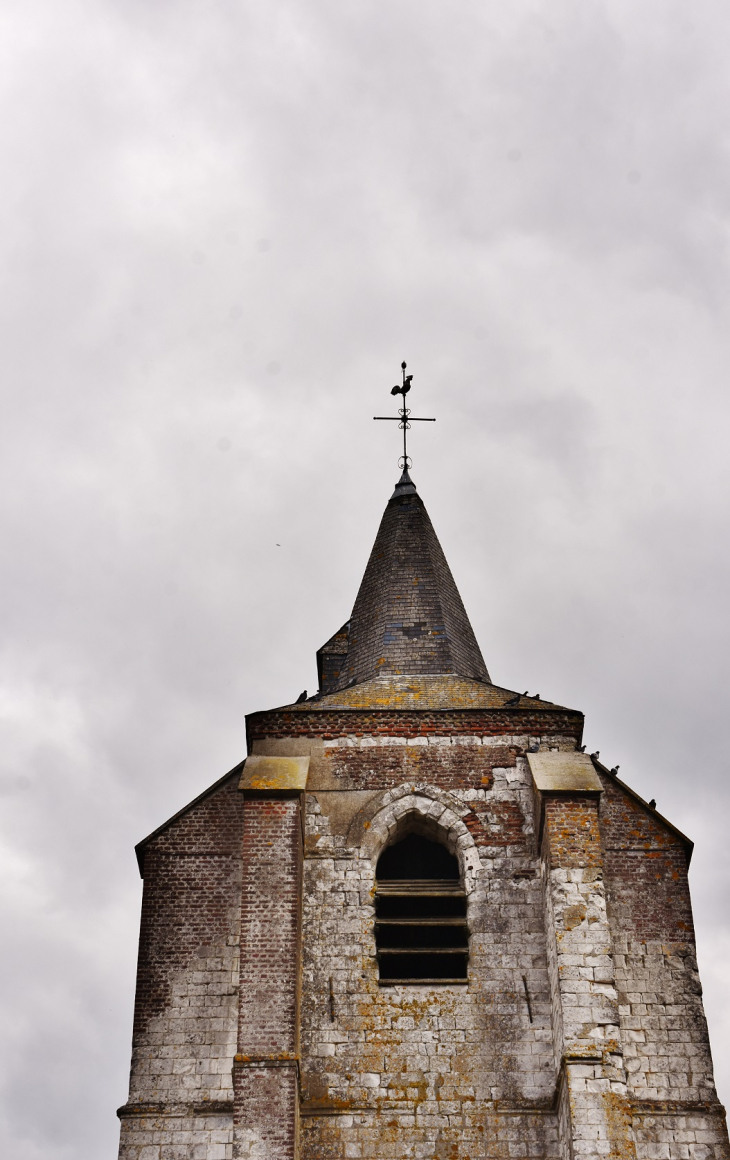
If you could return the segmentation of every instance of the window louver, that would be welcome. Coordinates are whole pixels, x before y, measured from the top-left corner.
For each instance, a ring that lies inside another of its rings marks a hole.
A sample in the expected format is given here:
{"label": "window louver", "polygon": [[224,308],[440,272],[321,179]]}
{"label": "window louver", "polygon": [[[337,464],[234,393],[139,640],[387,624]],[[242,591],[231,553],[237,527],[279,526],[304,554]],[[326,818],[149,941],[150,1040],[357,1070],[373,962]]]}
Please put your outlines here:
{"label": "window louver", "polygon": [[376,877],[376,943],[380,985],[464,983],[467,979],[468,955],[468,931],[466,915],[466,896],[460,879],[457,859],[440,844],[416,834],[411,834],[384,851],[378,862]]}

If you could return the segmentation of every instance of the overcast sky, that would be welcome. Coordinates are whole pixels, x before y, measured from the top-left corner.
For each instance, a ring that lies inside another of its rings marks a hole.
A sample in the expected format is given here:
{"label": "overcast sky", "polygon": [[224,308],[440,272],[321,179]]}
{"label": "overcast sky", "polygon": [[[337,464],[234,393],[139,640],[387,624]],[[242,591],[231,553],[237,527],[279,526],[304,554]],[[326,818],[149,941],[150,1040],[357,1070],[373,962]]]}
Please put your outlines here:
{"label": "overcast sky", "polygon": [[244,716],[316,688],[315,651],[348,616],[387,499],[397,477],[398,429],[371,419],[388,410],[402,358],[413,373],[413,412],[438,418],[412,432],[413,477],[432,517],[495,682],[585,710],[587,746],[697,842],[691,874],[702,974],[721,1099],[730,1099],[729,634],[728,458],[730,341],[730,9],[718,0],[458,0],[300,0],[64,0],[6,0],[0,14],[2,379],[0,534],[2,538],[0,1023],[3,1041],[0,1153],[15,1160],[100,1160],[117,1155],[116,1107],[126,1100],[140,894],[133,844],[245,756]]}

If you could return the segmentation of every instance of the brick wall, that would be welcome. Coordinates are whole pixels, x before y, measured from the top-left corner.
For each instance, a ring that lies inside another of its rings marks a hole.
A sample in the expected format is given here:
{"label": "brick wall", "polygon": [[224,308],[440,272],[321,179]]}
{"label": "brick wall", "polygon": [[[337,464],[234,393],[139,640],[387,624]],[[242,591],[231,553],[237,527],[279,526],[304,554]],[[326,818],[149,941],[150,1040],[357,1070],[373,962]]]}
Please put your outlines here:
{"label": "brick wall", "polygon": [[[145,848],[145,882],[130,1102],[122,1115],[121,1160],[294,1160],[298,1146],[302,1160],[432,1160],[521,1160],[606,1154],[642,1160],[728,1160],[727,1136],[714,1088],[694,948],[685,845],[674,833],[607,775],[602,796],[545,798],[542,857],[537,850],[535,799],[524,751],[539,725],[545,747],[573,748],[578,717],[551,711],[529,717],[498,713],[420,712],[260,713],[250,728],[271,746],[316,741],[306,802],[306,852],[302,861],[299,800],[243,797],[233,776],[152,838]],[[418,813],[459,858],[468,895],[469,978],[466,986],[379,987],[374,934],[374,874],[379,850],[409,825]]]}
{"label": "brick wall", "polygon": [[[501,766],[474,739],[469,746],[434,742],[424,778],[423,748],[417,754],[418,781],[402,786],[404,746],[365,748],[371,772],[366,783],[400,787],[352,794],[353,809],[363,799],[363,823],[333,808],[326,792],[307,794],[307,850],[304,884],[301,1149],[304,1160],[337,1157],[443,1158],[557,1156],[557,1126],[551,1107],[555,1079],[541,888],[533,828],[533,801],[526,762],[504,748],[510,764]],[[394,832],[412,810],[427,816],[470,868],[468,910],[470,933],[469,984],[463,987],[379,987],[375,955],[373,885],[380,840],[372,834]],[[362,748],[343,746],[337,752],[337,768],[345,785],[363,780]]]}
{"label": "brick wall", "polygon": [[236,1111],[234,1115],[233,1148],[228,1154],[236,1160],[276,1160],[280,1157],[292,1159],[297,1156],[298,1138],[298,1107],[299,1093],[296,1067],[250,1066],[234,1068],[234,1078]]}
{"label": "brick wall", "polygon": [[241,896],[241,993],[238,1052],[252,1057],[296,1052],[298,1035],[298,959],[301,826],[299,800],[245,799],[243,848],[243,876]]}
{"label": "brick wall", "polygon": [[641,939],[693,942],[694,933],[688,879],[688,853],[680,838],[611,779],[603,775],[604,790],[601,801],[600,819],[612,918],[615,927]]}
{"label": "brick wall", "polygon": [[567,1160],[590,1160],[601,1153],[629,1160],[634,1156],[619,1029],[618,1006],[610,927],[607,914],[598,813],[599,793],[545,792],[540,795],[543,815],[542,864],[548,933],[548,952],[553,1018],[553,1043],[558,1080],[560,1154]]}
{"label": "brick wall", "polygon": [[246,719],[249,752],[253,751],[255,741],[266,738],[375,738],[379,737],[394,738],[473,736],[502,737],[516,735],[532,738],[571,738],[574,745],[579,745],[583,726],[583,714],[558,710],[457,710],[321,710],[305,707],[298,710],[283,709],[249,714]]}
{"label": "brick wall", "polygon": [[379,747],[348,748],[338,747],[326,749],[325,754],[329,769],[329,776],[350,789],[386,789],[399,784],[417,781],[445,788],[483,788],[492,784],[494,767],[515,766],[518,749],[505,746],[482,746],[480,737],[473,735],[464,739],[464,744],[450,745],[451,738],[439,738],[448,745],[449,752],[445,753],[444,746],[422,736],[417,739],[421,744],[390,745]]}
{"label": "brick wall", "polygon": [[122,1117],[121,1158],[128,1160],[155,1160],[176,1142],[207,1149],[198,1153],[207,1160],[222,1160],[230,1154],[232,1094],[231,1069],[237,1033],[242,809],[236,774],[154,838],[145,850],[143,899],[129,1102]]}
{"label": "brick wall", "polygon": [[299,974],[302,833],[300,798],[273,798],[245,796],[241,901],[241,956],[238,1043],[233,1070],[235,1093],[233,1157],[237,1160],[290,1160],[294,1156],[298,1113]]}
{"label": "brick wall", "polygon": [[544,804],[544,818],[545,834],[549,847],[550,866],[552,870],[597,867],[602,866],[602,853],[598,820],[598,800],[577,795],[562,794],[558,796],[547,798]]}
{"label": "brick wall", "polygon": [[607,776],[602,776],[601,828],[605,855],[608,907],[613,939],[620,1022],[629,1092],[634,1104],[638,1156],[727,1156],[727,1140],[715,1093],[710,1049],[697,968],[687,870],[687,848],[675,833]]}

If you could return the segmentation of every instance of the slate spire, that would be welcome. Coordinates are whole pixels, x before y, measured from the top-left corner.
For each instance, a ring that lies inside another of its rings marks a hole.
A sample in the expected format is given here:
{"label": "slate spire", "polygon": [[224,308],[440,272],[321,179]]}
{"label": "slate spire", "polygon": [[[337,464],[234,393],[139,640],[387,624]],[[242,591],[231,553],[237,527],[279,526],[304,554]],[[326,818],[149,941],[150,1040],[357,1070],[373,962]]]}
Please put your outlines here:
{"label": "slate spire", "polygon": [[328,693],[386,675],[455,675],[492,683],[449,566],[423,503],[405,469],[386,507],[350,619],[317,653],[321,693]]}

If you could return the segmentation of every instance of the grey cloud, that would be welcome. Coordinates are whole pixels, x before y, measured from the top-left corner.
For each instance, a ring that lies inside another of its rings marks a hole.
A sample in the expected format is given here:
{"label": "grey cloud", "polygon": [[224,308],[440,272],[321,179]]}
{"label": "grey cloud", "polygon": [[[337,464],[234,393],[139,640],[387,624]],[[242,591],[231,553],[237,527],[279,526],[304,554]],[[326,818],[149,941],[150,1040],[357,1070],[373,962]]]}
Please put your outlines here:
{"label": "grey cloud", "polygon": [[730,1086],[725,969],[730,932],[726,844],[727,516],[727,10],[712,0],[672,3],[531,5],[341,4],[54,3],[32,0],[5,12],[2,237],[3,424],[0,469],[3,641],[0,657],[2,930],[2,1152],[20,1160],[93,1160],[116,1152],[115,1107],[125,1099],[139,899],[132,845],[244,755],[244,714],[315,688],[314,651],[347,617],[397,468],[396,425],[376,424],[404,356],[414,374],[413,406],[438,420],[411,433],[415,475],[496,681],[586,710],[588,743],[697,841],[692,875],[701,962],[721,1097]]}

